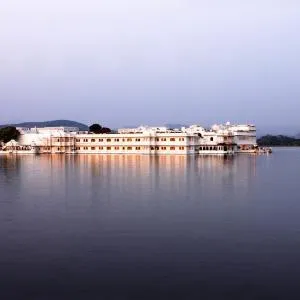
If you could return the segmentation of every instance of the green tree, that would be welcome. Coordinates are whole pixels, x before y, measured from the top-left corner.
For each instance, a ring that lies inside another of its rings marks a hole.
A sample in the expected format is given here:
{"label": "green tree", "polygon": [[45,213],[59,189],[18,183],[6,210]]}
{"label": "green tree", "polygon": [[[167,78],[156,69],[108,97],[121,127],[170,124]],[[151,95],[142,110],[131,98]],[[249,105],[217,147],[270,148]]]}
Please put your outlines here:
{"label": "green tree", "polygon": [[90,132],[97,134],[110,133],[111,131],[111,129],[106,127],[102,127],[102,126],[98,124],[94,124],[90,126],[89,129]]}
{"label": "green tree", "polygon": [[90,132],[97,134],[101,133],[102,127],[102,126],[98,124],[94,124],[90,126],[89,129]]}
{"label": "green tree", "polygon": [[101,131],[101,133],[111,133],[111,129],[106,127],[103,127]]}
{"label": "green tree", "polygon": [[6,127],[0,128],[0,141],[6,143],[10,141],[11,140],[15,140],[17,141],[20,135],[20,132],[15,128],[17,127],[10,126]]}

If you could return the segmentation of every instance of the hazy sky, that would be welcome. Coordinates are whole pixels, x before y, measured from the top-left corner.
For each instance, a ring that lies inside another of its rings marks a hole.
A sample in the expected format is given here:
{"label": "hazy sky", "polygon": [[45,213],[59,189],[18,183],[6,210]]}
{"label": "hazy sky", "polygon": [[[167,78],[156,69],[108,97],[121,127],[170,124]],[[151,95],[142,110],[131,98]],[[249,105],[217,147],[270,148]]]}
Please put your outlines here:
{"label": "hazy sky", "polygon": [[216,0],[102,0],[2,0],[0,6],[0,123],[31,120],[71,119],[90,123],[96,121],[112,127],[139,124],[162,124],[172,122],[207,124],[229,120],[239,122],[254,122],[261,126],[300,126],[300,1],[286,0],[279,1],[257,0],[246,1]]}

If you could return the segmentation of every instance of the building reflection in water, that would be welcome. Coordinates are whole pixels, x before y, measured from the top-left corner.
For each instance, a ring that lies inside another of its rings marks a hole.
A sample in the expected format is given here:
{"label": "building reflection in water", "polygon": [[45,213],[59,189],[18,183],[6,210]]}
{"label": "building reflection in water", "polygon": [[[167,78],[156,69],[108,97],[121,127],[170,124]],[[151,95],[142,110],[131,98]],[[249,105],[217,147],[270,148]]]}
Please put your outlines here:
{"label": "building reflection in water", "polygon": [[186,156],[177,155],[155,156],[130,155],[47,155],[33,156],[0,156],[0,172],[2,184],[7,183],[14,179],[14,188],[25,190],[32,195],[45,194],[51,194],[55,197],[61,198],[70,195],[75,191],[81,193],[83,197],[95,198],[102,197],[109,201],[112,194],[128,195],[141,197],[146,196],[155,190],[156,198],[170,192],[189,198],[189,191],[196,188],[200,196],[207,186],[211,186],[223,192],[229,191],[246,192],[250,182],[255,177],[257,157],[253,155],[244,155],[224,157],[220,156]]}

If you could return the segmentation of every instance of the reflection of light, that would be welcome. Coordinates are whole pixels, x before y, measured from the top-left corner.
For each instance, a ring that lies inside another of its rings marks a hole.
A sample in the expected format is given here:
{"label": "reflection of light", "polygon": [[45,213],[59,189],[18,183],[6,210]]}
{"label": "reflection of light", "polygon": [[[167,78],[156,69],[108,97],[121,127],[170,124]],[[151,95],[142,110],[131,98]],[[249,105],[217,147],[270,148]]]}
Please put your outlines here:
{"label": "reflection of light", "polygon": [[115,188],[126,191],[129,189],[137,189],[141,190],[147,186],[164,190],[169,189],[175,191],[182,189],[186,190],[194,184],[214,184],[229,185],[234,188],[248,187],[251,178],[255,177],[256,173],[256,169],[257,157],[250,155],[239,155],[234,157],[214,156],[158,155],[160,156],[136,155],[59,155],[21,156],[6,156],[0,158],[1,166],[7,170],[2,176],[8,177],[10,170],[20,169],[21,174],[20,178],[24,188],[36,189],[41,188],[50,190],[53,186],[65,186],[67,183],[93,187],[105,189]]}

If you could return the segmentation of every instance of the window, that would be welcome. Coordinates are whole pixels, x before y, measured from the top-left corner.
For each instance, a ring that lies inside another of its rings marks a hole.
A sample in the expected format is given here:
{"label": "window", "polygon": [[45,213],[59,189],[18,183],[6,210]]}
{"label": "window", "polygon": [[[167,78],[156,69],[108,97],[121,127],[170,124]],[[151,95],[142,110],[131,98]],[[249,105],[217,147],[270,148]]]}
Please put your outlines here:
{"label": "window", "polygon": [[166,147],[161,147],[161,150],[166,150]]}
{"label": "window", "polygon": [[210,139],[210,141],[213,141],[214,140],[212,136]]}
{"label": "window", "polygon": [[175,150],[175,147],[170,147],[170,150]]}
{"label": "window", "polygon": [[156,149],[152,146],[151,145],[151,150],[155,150]]}
{"label": "window", "polygon": [[91,147],[91,150],[95,150],[95,147]]}
{"label": "window", "polygon": [[140,140],[140,138],[136,138],[135,141],[139,142]]}
{"label": "window", "polygon": [[103,150],[103,147],[101,146],[100,145],[99,150]]}
{"label": "window", "polygon": [[103,141],[102,137],[100,140],[99,138],[99,142],[103,142]]}
{"label": "window", "polygon": [[132,141],[132,138],[127,138],[127,141]]}
{"label": "window", "polygon": [[132,150],[132,147],[127,147],[127,150]]}
{"label": "window", "polygon": [[111,151],[111,147],[107,147],[108,152],[110,149]]}
{"label": "window", "polygon": [[58,137],[57,142],[60,142],[60,139]]}
{"label": "window", "polygon": [[125,150],[125,147],[122,147],[122,150]]}
{"label": "window", "polygon": [[140,150],[140,147],[136,147],[136,150]]}
{"label": "window", "polygon": [[88,150],[88,147],[84,147],[84,150]]}
{"label": "window", "polygon": [[156,138],[156,141],[159,141],[159,138]]}
{"label": "window", "polygon": [[95,142],[95,139],[91,139],[91,142]]}
{"label": "window", "polygon": [[177,139],[173,138],[170,138],[170,141],[175,141]]}
{"label": "window", "polygon": [[76,142],[80,142],[80,139],[76,139]]}
{"label": "window", "polygon": [[155,150],[159,150],[159,147],[157,146],[156,145]]}
{"label": "window", "polygon": [[185,147],[181,146],[180,145],[179,150],[184,150],[184,148]]}
{"label": "window", "polygon": [[117,146],[113,149],[118,150],[119,150],[119,147]]}
{"label": "window", "polygon": [[88,139],[83,139],[83,142],[88,142]]}
{"label": "window", "polygon": [[111,139],[108,139],[105,141],[110,142],[111,142]]}
{"label": "window", "polygon": [[117,138],[113,141],[118,142],[119,142],[119,139]]}
{"label": "window", "polygon": [[161,141],[166,141],[166,138],[161,138]]}

